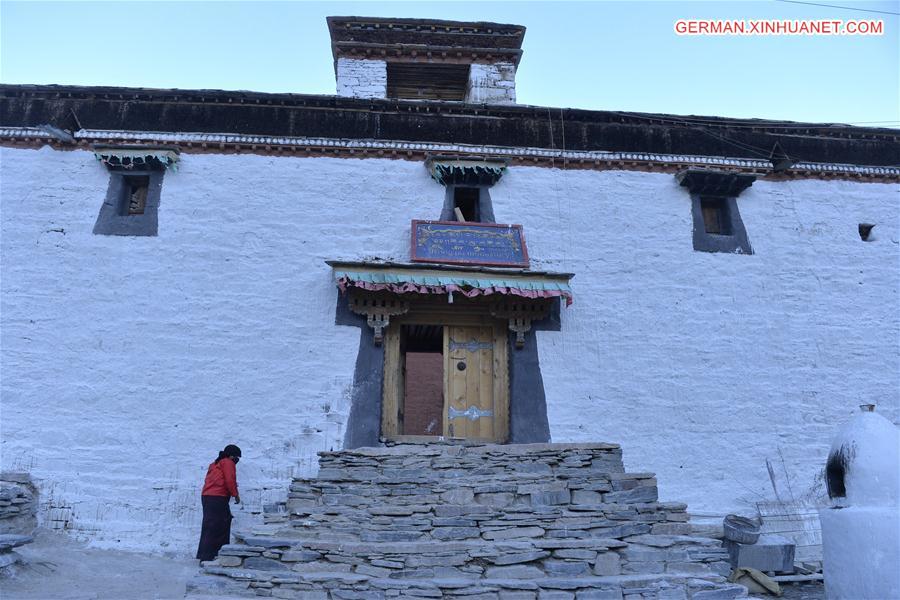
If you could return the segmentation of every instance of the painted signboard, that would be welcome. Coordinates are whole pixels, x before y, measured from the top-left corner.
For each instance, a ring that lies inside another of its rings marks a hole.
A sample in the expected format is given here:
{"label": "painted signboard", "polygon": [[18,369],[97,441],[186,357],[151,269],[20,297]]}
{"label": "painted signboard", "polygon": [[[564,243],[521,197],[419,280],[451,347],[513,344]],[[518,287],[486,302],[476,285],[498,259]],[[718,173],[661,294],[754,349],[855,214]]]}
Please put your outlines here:
{"label": "painted signboard", "polygon": [[415,262],[528,268],[529,261],[523,233],[521,225],[512,225],[466,222],[413,220],[411,230],[411,260]]}

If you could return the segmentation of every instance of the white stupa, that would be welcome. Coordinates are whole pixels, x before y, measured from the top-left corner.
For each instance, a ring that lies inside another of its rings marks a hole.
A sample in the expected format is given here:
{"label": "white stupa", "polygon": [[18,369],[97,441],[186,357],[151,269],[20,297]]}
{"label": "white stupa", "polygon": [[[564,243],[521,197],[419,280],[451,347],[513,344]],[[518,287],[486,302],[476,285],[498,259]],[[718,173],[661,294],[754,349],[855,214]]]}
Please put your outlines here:
{"label": "white stupa", "polygon": [[826,468],[826,480],[832,506],[820,510],[823,539],[824,571],[826,595],[829,600],[882,600],[900,597],[900,430],[888,420],[874,412],[874,405],[861,405],[862,411],[841,427],[833,441]]}

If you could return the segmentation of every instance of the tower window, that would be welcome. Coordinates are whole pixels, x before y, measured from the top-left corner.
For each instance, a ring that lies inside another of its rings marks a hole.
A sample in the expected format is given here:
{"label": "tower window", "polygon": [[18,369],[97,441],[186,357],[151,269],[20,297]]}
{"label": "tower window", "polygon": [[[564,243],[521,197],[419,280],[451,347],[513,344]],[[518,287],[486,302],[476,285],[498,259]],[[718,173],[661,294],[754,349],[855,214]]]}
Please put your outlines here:
{"label": "tower window", "polygon": [[464,101],[469,75],[469,65],[421,63],[399,63],[387,62],[387,94],[389,98],[437,100]]}
{"label": "tower window", "polygon": [[474,222],[480,222],[481,220],[479,201],[480,197],[480,189],[472,187],[456,187],[454,190],[454,208],[458,208],[462,213],[464,220]]}

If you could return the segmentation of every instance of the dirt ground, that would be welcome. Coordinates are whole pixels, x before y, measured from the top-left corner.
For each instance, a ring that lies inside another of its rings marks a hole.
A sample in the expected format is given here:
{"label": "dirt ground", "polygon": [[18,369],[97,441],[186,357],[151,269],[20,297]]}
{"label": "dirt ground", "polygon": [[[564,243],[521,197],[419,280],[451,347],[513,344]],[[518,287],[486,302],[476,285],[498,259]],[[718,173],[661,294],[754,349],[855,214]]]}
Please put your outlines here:
{"label": "dirt ground", "polygon": [[16,549],[28,562],[12,578],[0,579],[0,597],[4,600],[95,600],[99,599],[134,600],[152,599],[179,600],[184,597],[186,581],[198,573],[198,561],[185,558],[174,558],[109,550],[92,549],[65,536],[40,529],[35,537],[35,542]]}

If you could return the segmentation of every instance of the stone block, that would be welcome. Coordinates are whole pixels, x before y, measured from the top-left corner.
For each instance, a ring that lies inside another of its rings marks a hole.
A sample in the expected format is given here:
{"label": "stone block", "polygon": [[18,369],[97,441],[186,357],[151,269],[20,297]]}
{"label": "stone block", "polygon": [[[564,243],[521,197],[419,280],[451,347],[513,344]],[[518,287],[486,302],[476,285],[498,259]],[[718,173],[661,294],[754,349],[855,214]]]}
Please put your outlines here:
{"label": "stone block", "polygon": [[681,587],[671,587],[669,588],[660,588],[657,593],[658,600],[687,600],[686,591]]}
{"label": "stone block", "polygon": [[293,551],[286,551],[282,553],[281,558],[282,562],[308,562],[317,560],[323,557],[321,553],[309,550],[297,550]]}
{"label": "stone block", "polygon": [[[368,590],[362,591],[337,589],[332,591],[332,598],[343,600],[383,600],[385,597],[385,592],[378,590]],[[327,593],[323,596],[312,596],[309,598],[321,598],[328,599]],[[306,600],[307,596],[301,594],[300,598]]]}
{"label": "stone block", "polygon": [[33,542],[33,537],[29,535],[9,534],[0,534],[0,552],[4,552],[16,547]]}
{"label": "stone block", "polygon": [[699,562],[668,562],[666,565],[666,573],[681,573],[696,576],[710,575],[711,571],[710,567],[705,563]]}
{"label": "stone block", "polygon": [[428,567],[451,566],[462,566],[468,561],[468,557],[466,553],[462,552],[461,553],[448,555],[444,553],[436,555],[413,555],[408,557],[406,561],[406,567]]}
{"label": "stone block", "polygon": [[449,518],[436,518],[432,519],[431,524],[435,527],[472,527],[477,525],[476,520],[458,517],[451,517]]}
{"label": "stone block", "polygon": [[478,504],[483,506],[498,507],[507,507],[513,504],[515,497],[515,493],[505,492],[492,492],[488,493],[483,493],[475,494],[474,500]]}
{"label": "stone block", "polygon": [[513,528],[491,531],[487,531],[482,534],[482,537],[487,540],[500,540],[520,538],[533,538],[542,536],[544,533],[544,529],[537,527],[511,527]]}
{"label": "stone block", "polygon": [[[302,591],[295,592],[297,596],[279,596],[277,591],[273,591],[272,595],[278,598],[297,598],[301,600],[328,600],[328,593],[324,590],[300,590]],[[290,591],[289,589],[284,591]]]}
{"label": "stone block", "polygon": [[356,567],[355,573],[369,575],[375,577],[389,577],[393,570],[386,568],[367,565],[360,565]]}
{"label": "stone block", "polygon": [[639,535],[649,533],[651,526],[646,524],[636,523],[630,523],[612,527],[591,529],[591,533],[600,536],[610,538],[620,538],[635,535]]}
{"label": "stone block", "polygon": [[257,556],[267,549],[260,546],[233,545],[229,544],[230,545],[224,545],[219,551],[218,555],[247,556]]}
{"label": "stone block", "polygon": [[481,533],[479,528],[475,527],[439,527],[431,530],[431,536],[436,539],[443,540],[457,540],[478,537]]}
{"label": "stone block", "polygon": [[584,504],[591,505],[600,504],[602,501],[602,495],[597,491],[580,489],[572,491],[572,503],[577,504]]}
{"label": "stone block", "polygon": [[455,488],[442,494],[440,499],[449,504],[455,504],[464,505],[471,504],[474,500],[474,491],[470,488],[463,488]]}
{"label": "stone block", "polygon": [[503,553],[498,556],[492,557],[487,557],[487,560],[499,566],[526,563],[542,559],[550,556],[550,552],[544,551],[530,551],[532,552],[517,553],[513,554]]}
{"label": "stone block", "polygon": [[553,556],[556,558],[561,558],[579,560],[593,562],[597,556],[597,552],[592,550],[584,549],[562,549],[554,551]]}
{"label": "stone block", "polygon": [[622,592],[618,589],[588,589],[576,592],[576,600],[622,600]]}
{"label": "stone block", "polygon": [[542,562],[544,569],[549,576],[575,576],[590,573],[590,567],[587,562],[580,562],[549,559]]}
{"label": "stone block", "polygon": [[538,491],[530,493],[531,503],[534,506],[562,505],[571,503],[571,492],[567,489],[562,489],[558,490],[552,490]]}
{"label": "stone block", "polygon": [[642,486],[629,490],[608,492],[603,494],[603,501],[606,503],[620,503],[624,504],[657,502],[658,498],[658,492],[657,488],[654,484],[653,486]]}
{"label": "stone block", "polygon": [[408,569],[393,571],[390,576],[391,578],[400,579],[432,579],[436,576],[433,568],[411,568],[413,569]]}
{"label": "stone block", "polygon": [[606,552],[598,554],[594,564],[594,574],[598,576],[613,576],[621,574],[621,560],[618,554],[614,552]]}
{"label": "stone block", "polygon": [[540,590],[538,597],[539,600],[574,600],[575,594],[572,592],[560,590]]}
{"label": "stone block", "polygon": [[270,571],[290,570],[290,566],[283,563],[277,560],[255,556],[244,558],[243,565],[243,569],[248,569]]}
{"label": "stone block", "polygon": [[532,591],[522,590],[499,590],[499,600],[536,600],[536,593]]}
{"label": "stone block", "polygon": [[422,534],[418,532],[392,531],[376,531],[374,532],[364,532],[360,534],[360,540],[366,542],[400,542],[415,541],[421,538]]}
{"label": "stone block", "polygon": [[665,570],[665,563],[661,561],[657,562],[646,562],[628,561],[623,566],[623,574],[635,574],[642,575],[663,573]]}
{"label": "stone block", "polygon": [[371,561],[371,565],[383,567],[391,569],[400,569],[404,567],[404,563],[399,561],[376,559]]}
{"label": "stone block", "polygon": [[302,541],[294,538],[283,538],[264,536],[245,536],[243,539],[244,543],[249,546],[261,547],[269,549],[274,548],[290,548],[291,546],[299,544]]}
{"label": "stone block", "polygon": [[242,562],[242,558],[238,556],[230,556],[225,555],[217,557],[216,561],[217,564],[223,567],[236,567],[240,566]]}
{"label": "stone block", "polygon": [[497,566],[488,568],[485,575],[489,579],[534,579],[543,577],[544,573],[539,569],[533,566],[523,565],[513,565],[511,566]]}
{"label": "stone block", "polygon": [[348,574],[351,570],[351,565],[342,563],[334,563],[327,561],[313,561],[311,562],[302,562],[293,564],[290,568],[294,571],[300,573],[343,572]]}
{"label": "stone block", "polygon": [[705,589],[694,592],[691,596],[691,600],[731,600],[738,598],[746,597],[747,592],[747,588],[739,585],[723,585],[715,589]]}
{"label": "stone block", "polygon": [[743,544],[727,540],[725,544],[728,551],[731,564],[734,568],[743,567],[753,568],[763,572],[771,571],[785,573],[793,573],[794,569],[793,565],[794,561],[795,545],[786,537],[770,534],[765,534],[760,536],[756,544]]}

